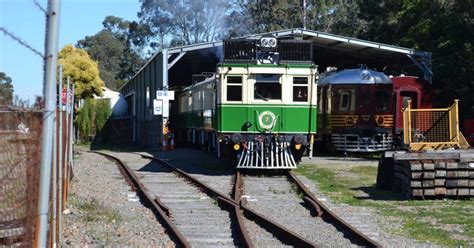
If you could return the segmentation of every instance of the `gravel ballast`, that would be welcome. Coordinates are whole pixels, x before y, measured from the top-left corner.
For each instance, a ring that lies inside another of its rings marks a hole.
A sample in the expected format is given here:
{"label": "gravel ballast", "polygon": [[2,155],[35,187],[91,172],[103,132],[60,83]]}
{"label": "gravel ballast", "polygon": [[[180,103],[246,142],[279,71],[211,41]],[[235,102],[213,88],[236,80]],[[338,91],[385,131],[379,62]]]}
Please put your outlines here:
{"label": "gravel ballast", "polygon": [[[437,245],[430,243],[422,243],[411,238],[401,235],[397,233],[401,225],[400,220],[392,217],[380,215],[375,209],[362,206],[353,206],[345,204],[333,202],[330,197],[321,191],[317,182],[314,182],[302,175],[297,176],[315,196],[343,219],[354,227],[380,244],[384,247],[437,247]],[[350,177],[350,174],[345,174],[341,168],[354,168],[364,166],[377,167],[378,161],[359,158],[323,157],[313,157],[313,159],[304,158],[301,164],[312,165],[322,168],[328,168],[338,173],[343,173],[345,177]]]}
{"label": "gravel ballast", "polygon": [[63,231],[62,246],[67,247],[109,246],[144,247],[176,247],[170,239],[165,230],[156,219],[152,211],[144,207],[120,173],[117,165],[113,162],[98,154],[81,152],[75,160],[74,177],[70,185],[68,207],[63,216]]}

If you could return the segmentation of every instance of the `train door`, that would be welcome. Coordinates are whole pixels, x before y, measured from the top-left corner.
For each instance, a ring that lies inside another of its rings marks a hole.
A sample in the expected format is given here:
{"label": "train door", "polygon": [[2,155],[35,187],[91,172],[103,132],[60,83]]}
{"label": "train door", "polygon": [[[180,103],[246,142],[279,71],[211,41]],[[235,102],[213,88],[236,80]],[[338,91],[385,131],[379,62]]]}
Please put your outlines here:
{"label": "train door", "polygon": [[397,96],[396,109],[395,114],[396,122],[395,129],[395,133],[398,134],[402,132],[403,130],[403,111],[408,105],[409,100],[411,100],[411,108],[418,108],[418,103],[419,101],[418,96],[418,92],[414,91],[405,91],[401,90],[403,91],[398,91]]}
{"label": "train door", "polygon": [[411,100],[411,108],[418,108],[418,105],[417,92],[411,91],[401,91],[400,94],[402,109],[406,108],[408,105],[408,101]]}

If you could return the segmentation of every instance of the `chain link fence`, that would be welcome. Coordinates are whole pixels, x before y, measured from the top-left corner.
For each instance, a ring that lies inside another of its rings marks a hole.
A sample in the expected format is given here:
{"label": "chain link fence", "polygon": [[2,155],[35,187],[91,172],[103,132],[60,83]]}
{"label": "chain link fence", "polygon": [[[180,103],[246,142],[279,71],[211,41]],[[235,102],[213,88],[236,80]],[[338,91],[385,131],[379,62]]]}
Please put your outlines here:
{"label": "chain link fence", "polygon": [[[35,245],[35,229],[38,206],[38,190],[41,153],[41,137],[43,118],[43,111],[27,110],[23,111],[0,111],[0,246],[31,247]],[[58,149],[60,144],[58,135],[54,143],[55,155],[52,162],[58,165],[53,167],[52,176],[56,180],[51,180],[49,204],[50,208],[49,215],[49,233],[48,242],[50,246],[60,240],[61,220],[61,214],[66,205],[69,181],[71,177],[72,167],[72,158],[71,119],[71,115],[62,110],[62,149]],[[55,125],[57,134],[59,134],[59,120]],[[56,111],[58,121],[60,111]]]}
{"label": "chain link fence", "polygon": [[22,246],[29,247],[33,245],[34,235],[34,228],[37,206],[39,172],[41,148],[42,112],[32,111],[2,111],[0,114],[0,223],[0,245],[11,246]]}

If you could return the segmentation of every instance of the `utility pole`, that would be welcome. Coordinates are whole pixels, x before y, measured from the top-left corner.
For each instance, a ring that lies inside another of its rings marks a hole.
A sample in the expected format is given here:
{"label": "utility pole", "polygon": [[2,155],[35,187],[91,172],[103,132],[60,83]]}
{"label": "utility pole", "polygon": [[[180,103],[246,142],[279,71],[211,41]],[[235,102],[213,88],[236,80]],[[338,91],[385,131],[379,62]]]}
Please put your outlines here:
{"label": "utility pole", "polygon": [[302,6],[303,10],[303,29],[306,29],[306,0],[303,0]]}
{"label": "utility pole", "polygon": [[47,247],[48,221],[49,213],[49,203],[52,157],[53,135],[53,126],[55,110],[56,98],[57,58],[59,27],[59,16],[60,0],[49,0],[48,3],[46,28],[45,49],[45,62],[44,83],[43,94],[45,102],[45,107],[43,117],[41,152],[41,159],[39,185],[38,204],[38,215],[36,219],[36,228],[35,232],[37,235],[35,246],[39,248],[42,247]]}

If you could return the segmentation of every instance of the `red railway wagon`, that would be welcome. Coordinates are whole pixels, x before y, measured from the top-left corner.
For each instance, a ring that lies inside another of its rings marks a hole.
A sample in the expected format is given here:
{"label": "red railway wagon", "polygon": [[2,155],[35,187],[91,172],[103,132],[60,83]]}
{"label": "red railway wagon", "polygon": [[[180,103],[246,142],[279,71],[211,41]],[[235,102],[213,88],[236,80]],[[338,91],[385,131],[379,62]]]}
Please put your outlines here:
{"label": "red railway wagon", "polygon": [[408,104],[408,100],[411,100],[411,108],[417,109],[422,108],[432,108],[432,100],[433,94],[431,85],[425,80],[417,77],[400,75],[402,76],[392,77],[391,79],[393,83],[393,90],[394,100],[396,104],[396,107],[394,112],[395,116],[395,135],[401,135],[403,128],[403,116],[402,112],[404,108],[406,108]]}

